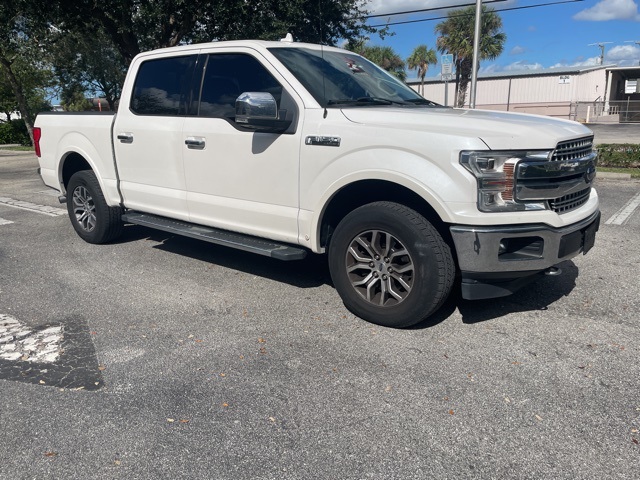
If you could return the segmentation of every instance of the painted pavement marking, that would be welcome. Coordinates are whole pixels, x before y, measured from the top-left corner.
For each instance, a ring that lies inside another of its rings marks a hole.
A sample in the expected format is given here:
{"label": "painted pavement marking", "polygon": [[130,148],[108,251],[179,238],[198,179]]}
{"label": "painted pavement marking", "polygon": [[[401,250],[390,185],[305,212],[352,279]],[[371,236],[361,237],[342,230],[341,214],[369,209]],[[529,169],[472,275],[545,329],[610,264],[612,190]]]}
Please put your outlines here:
{"label": "painted pavement marking", "polygon": [[32,330],[10,315],[0,314],[0,359],[12,361],[20,361],[36,363],[53,363],[58,359],[62,351],[63,326],[53,326],[37,331]]}
{"label": "painted pavement marking", "polygon": [[66,215],[67,213],[66,209],[55,207],[41,205],[35,204],[29,202],[21,201],[5,197],[0,197],[0,204],[15,208],[34,212],[46,215],[55,217],[56,216]]}
{"label": "painted pavement marking", "polygon": [[35,193],[40,194],[48,196],[56,197],[56,198],[60,196],[60,192],[56,190],[52,189],[46,189],[48,190],[39,191]]}
{"label": "painted pavement marking", "polygon": [[624,206],[617,212],[604,223],[610,225],[623,225],[640,205],[640,191]]}
{"label": "painted pavement marking", "polygon": [[15,223],[9,220],[4,219],[0,217],[0,225],[5,225]]}

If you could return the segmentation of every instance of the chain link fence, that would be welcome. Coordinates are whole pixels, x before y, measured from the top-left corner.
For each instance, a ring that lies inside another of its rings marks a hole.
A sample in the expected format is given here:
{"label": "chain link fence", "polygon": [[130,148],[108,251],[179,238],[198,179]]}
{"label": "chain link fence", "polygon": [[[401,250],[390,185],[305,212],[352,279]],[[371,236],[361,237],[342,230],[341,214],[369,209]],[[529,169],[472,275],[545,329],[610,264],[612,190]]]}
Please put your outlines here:
{"label": "chain link fence", "polygon": [[570,119],[585,123],[640,123],[640,100],[628,100],[624,101],[613,101],[575,102],[571,104],[571,108]]}

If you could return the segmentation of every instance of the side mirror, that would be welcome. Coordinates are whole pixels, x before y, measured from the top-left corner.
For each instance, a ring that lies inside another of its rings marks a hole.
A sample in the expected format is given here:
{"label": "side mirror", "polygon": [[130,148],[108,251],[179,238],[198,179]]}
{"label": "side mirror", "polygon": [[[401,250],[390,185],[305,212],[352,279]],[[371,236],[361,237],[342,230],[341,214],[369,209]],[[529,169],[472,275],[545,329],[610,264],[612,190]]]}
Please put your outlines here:
{"label": "side mirror", "polygon": [[235,118],[235,122],[241,126],[258,131],[278,133],[284,132],[291,125],[291,120],[280,119],[286,115],[286,111],[278,112],[277,104],[274,98],[270,93],[262,92],[244,92],[236,99],[235,106],[236,111]]}

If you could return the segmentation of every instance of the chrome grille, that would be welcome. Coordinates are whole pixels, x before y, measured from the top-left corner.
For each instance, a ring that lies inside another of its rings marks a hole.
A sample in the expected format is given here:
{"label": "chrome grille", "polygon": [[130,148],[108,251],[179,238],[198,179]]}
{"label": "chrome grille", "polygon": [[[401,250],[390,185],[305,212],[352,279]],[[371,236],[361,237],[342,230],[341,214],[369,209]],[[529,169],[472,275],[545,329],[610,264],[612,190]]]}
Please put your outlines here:
{"label": "chrome grille", "polygon": [[549,201],[550,208],[557,213],[561,214],[575,209],[586,203],[590,195],[591,188],[590,187],[580,191],[563,196]]}
{"label": "chrome grille", "polygon": [[576,159],[585,157],[591,153],[593,149],[593,136],[559,143],[553,153],[552,158],[553,161],[570,161]]}

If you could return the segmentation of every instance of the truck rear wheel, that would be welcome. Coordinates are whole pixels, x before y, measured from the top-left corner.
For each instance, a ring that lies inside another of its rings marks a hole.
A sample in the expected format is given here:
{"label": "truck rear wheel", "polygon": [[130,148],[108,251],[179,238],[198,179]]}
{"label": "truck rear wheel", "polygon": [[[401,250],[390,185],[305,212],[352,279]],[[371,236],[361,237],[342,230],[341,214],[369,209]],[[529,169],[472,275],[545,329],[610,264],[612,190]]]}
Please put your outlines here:
{"label": "truck rear wheel", "polygon": [[407,327],[421,322],[441,306],[451,291],[455,274],[455,267],[450,248],[432,224],[417,212],[403,205],[390,202],[376,202],[361,207],[349,213],[338,225],[331,239],[329,247],[329,264],[332,280],[346,307],[360,317],[370,322],[390,327]]}
{"label": "truck rear wheel", "polygon": [[99,244],[108,242],[121,234],[123,225],[121,220],[122,208],[108,206],[94,172],[90,170],[84,170],[75,173],[71,178],[67,188],[67,209],[72,225],[79,236],[88,243]]}

